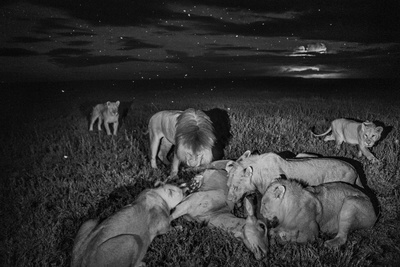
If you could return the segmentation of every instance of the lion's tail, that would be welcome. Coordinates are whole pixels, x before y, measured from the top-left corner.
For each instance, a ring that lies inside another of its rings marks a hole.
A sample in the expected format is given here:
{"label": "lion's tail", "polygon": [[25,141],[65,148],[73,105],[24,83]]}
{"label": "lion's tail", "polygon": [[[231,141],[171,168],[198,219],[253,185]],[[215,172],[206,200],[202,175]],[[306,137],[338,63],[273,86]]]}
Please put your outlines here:
{"label": "lion's tail", "polygon": [[310,129],[311,134],[315,137],[319,137],[327,135],[328,133],[332,131],[332,127],[328,127],[330,128],[325,132],[321,134],[317,134],[313,132],[313,129]]}

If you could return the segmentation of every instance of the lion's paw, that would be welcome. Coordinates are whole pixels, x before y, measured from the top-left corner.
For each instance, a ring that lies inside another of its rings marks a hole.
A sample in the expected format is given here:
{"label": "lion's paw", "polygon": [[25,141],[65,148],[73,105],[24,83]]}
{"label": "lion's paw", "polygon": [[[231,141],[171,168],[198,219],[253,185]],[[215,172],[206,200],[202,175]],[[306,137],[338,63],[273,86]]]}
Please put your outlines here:
{"label": "lion's paw", "polygon": [[376,164],[382,163],[379,161],[381,160],[376,159],[378,158],[373,158],[372,160],[371,158],[371,163]]}
{"label": "lion's paw", "polygon": [[347,241],[345,240],[344,239],[339,237],[336,237],[332,239],[324,242],[324,246],[328,248],[337,248],[344,244]]}

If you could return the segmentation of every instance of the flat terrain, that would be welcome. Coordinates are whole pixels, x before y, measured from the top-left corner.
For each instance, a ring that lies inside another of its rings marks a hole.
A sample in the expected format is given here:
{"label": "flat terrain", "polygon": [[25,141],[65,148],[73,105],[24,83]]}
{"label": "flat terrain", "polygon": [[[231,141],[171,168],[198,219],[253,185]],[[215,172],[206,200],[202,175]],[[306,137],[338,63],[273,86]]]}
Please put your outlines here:
{"label": "flat terrain", "polygon": [[[345,158],[354,163],[379,203],[379,219],[373,229],[356,231],[350,235],[347,243],[339,249],[331,250],[324,248],[323,241],[330,237],[323,235],[314,242],[306,244],[270,244],[268,256],[258,262],[241,242],[228,234],[205,225],[178,219],[172,224],[182,226],[181,230],[175,230],[154,240],[144,260],[149,266],[397,266],[400,262],[400,146],[399,141],[400,101],[398,81],[366,80],[321,81],[299,80],[238,79],[234,80],[199,80],[131,82],[86,82],[0,85],[3,96],[1,100],[3,132],[0,136],[1,200],[0,266],[69,266],[73,240],[80,225],[89,218],[105,218],[134,199],[144,189],[152,186],[155,181],[165,179],[169,172],[168,166],[152,171],[148,157],[149,150],[148,137],[143,132],[151,115],[160,110],[195,108],[206,110],[217,108],[228,113],[230,121],[232,138],[225,150],[225,158],[236,159],[246,151],[299,153],[308,152],[326,156]],[[383,138],[372,150],[381,163],[373,164],[364,158],[357,158],[357,147],[344,144],[338,152],[333,143],[310,137],[309,128],[314,127],[316,132],[325,132],[332,120],[340,117],[374,121],[386,127]],[[94,104],[120,100],[121,126],[116,137],[107,136],[104,132],[88,132],[88,117]],[[193,171],[183,169],[179,179],[188,181],[194,175]]]}

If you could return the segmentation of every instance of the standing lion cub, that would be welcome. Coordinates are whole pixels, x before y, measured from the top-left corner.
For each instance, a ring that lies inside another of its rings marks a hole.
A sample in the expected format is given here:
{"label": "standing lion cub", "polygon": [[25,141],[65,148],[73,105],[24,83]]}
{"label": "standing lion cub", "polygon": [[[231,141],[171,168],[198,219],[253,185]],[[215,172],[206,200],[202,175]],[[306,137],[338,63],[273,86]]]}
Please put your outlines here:
{"label": "standing lion cub", "polygon": [[89,129],[89,131],[93,131],[93,125],[97,118],[98,120],[98,130],[101,131],[101,126],[102,122],[104,122],[104,126],[108,135],[111,135],[111,132],[109,126],[110,123],[113,123],[113,134],[116,135],[119,122],[118,121],[119,118],[118,109],[120,102],[121,101],[111,102],[109,101],[103,104],[99,104],[94,107],[91,116],[91,121]]}
{"label": "standing lion cub", "polygon": [[328,141],[332,140],[336,141],[336,146],[338,150],[343,142],[354,145],[359,145],[359,150],[358,155],[360,158],[363,154],[369,160],[373,162],[373,163],[378,162],[378,159],[367,149],[372,147],[380,138],[384,127],[377,126],[372,122],[367,121],[363,122],[358,122],[351,120],[341,118],[343,119],[336,119],[332,121],[331,126],[325,133],[320,134],[316,134],[311,132],[313,136],[318,137],[327,135],[329,132],[333,132],[331,134],[325,137],[324,141]]}

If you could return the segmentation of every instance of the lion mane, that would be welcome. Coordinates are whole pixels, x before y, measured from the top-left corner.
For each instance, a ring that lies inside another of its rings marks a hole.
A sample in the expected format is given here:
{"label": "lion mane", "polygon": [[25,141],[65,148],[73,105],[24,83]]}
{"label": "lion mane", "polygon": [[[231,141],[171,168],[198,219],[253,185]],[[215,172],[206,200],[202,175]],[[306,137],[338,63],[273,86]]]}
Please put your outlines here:
{"label": "lion mane", "polygon": [[216,141],[213,124],[209,117],[203,111],[190,108],[184,111],[161,111],[153,115],[149,122],[149,129],[151,152],[151,166],[157,169],[156,156],[167,165],[171,164],[168,157],[170,151],[173,145],[175,145],[174,154],[172,162],[171,172],[169,178],[175,177],[177,175],[180,162],[184,162],[188,167],[197,167],[209,164],[213,159],[213,154],[212,150]]}
{"label": "lion mane", "polygon": [[205,148],[209,149],[213,147],[215,140],[215,136],[213,132],[214,131],[212,123],[208,116],[202,111],[193,109],[188,109],[181,114],[177,119],[175,143],[177,144],[177,148],[182,145],[191,150],[195,153],[200,151]]}
{"label": "lion mane", "polygon": [[334,182],[324,183],[314,186],[307,186],[307,184],[295,179],[278,178],[274,182],[270,184],[262,198],[261,205],[261,213],[274,229],[270,231],[270,235],[278,237],[283,241],[304,242],[315,240],[318,235],[319,231],[330,234],[337,234],[334,238],[326,241],[324,245],[330,248],[334,247],[338,247],[346,243],[347,239],[349,233],[355,230],[369,228],[375,224],[377,218],[370,198],[358,188],[348,183],[342,182]]}

